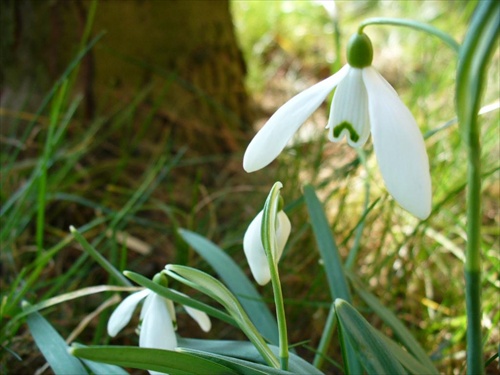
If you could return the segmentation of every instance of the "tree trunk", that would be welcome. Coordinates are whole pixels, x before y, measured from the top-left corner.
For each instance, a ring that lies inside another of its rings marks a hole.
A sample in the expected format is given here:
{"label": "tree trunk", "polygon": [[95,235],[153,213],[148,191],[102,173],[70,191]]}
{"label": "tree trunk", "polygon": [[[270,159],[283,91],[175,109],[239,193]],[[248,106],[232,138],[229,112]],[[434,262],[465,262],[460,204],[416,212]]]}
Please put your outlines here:
{"label": "tree trunk", "polygon": [[[128,103],[147,86],[152,88],[143,105],[155,103],[163,96],[157,114],[160,119],[153,124],[152,134],[169,131],[169,141],[180,146],[187,145],[192,152],[198,155],[231,152],[242,149],[252,118],[244,85],[245,65],[235,37],[228,0],[102,0],[98,2],[92,34],[105,30],[105,35],[82,64],[80,72],[80,88],[85,94],[85,109],[88,118],[115,109],[118,103]],[[68,0],[13,0],[2,2],[2,51],[2,104],[23,86],[35,91],[46,92],[76,54],[84,28],[90,1]]]}

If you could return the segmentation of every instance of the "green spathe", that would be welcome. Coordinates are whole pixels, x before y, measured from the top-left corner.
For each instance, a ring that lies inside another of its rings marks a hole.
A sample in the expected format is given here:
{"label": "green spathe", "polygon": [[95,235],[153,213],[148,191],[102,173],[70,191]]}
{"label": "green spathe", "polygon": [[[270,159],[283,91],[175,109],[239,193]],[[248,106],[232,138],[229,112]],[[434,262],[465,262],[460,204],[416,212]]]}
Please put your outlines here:
{"label": "green spathe", "polygon": [[372,44],[370,40],[366,34],[362,33],[355,33],[351,38],[348,43],[347,48],[347,60],[349,65],[356,68],[362,68],[370,66],[372,62],[373,58],[373,51]]}
{"label": "green spathe", "polygon": [[168,287],[168,279],[166,275],[162,272],[155,274],[152,281],[166,288]]}

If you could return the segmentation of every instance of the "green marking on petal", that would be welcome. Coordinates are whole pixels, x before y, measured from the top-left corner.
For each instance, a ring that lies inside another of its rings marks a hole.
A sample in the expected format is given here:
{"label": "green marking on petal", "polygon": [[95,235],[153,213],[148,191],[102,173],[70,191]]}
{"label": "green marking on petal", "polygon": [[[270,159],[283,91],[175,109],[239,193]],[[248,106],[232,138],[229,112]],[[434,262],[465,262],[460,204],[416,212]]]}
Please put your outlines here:
{"label": "green marking on petal", "polygon": [[348,130],[350,139],[354,142],[356,142],[360,139],[359,135],[350,123],[346,121],[344,121],[338,125],[334,127],[333,132],[334,136],[337,138],[345,128]]}

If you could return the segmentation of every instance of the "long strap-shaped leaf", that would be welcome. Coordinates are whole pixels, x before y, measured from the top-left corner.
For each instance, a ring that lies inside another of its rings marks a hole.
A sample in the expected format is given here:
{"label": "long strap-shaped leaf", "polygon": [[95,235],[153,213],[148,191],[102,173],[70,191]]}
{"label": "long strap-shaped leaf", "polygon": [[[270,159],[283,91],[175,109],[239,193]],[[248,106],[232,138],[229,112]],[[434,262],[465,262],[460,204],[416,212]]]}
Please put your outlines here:
{"label": "long strap-shaped leaf", "polygon": [[[227,357],[237,358],[255,363],[264,364],[261,356],[253,344],[247,341],[223,340],[210,340],[202,339],[178,338],[178,345],[181,351],[185,348],[220,355]],[[301,357],[291,352],[289,360],[289,367],[288,371],[298,374],[318,375],[322,375],[323,373]],[[279,348],[273,345],[269,345],[270,349],[277,355],[279,354]]]}
{"label": "long strap-shaped leaf", "polygon": [[321,203],[317,197],[313,187],[309,185],[304,187],[304,195],[312,227],[321,257],[323,261],[332,299],[341,298],[349,302],[351,301],[351,297],[346,278],[344,272],[340,255],[336,244],[331,232],[329,224],[324,213]]}
{"label": "long strap-shaped leaf", "polygon": [[415,357],[427,369],[425,373],[432,374],[437,374],[439,373],[430,359],[422,348],[409,331],[390,309],[382,305],[378,299],[364,288],[359,280],[352,276],[351,279],[356,292],[375,313],[391,328],[398,339]]}
{"label": "long strap-shaped leaf", "polygon": [[237,299],[220,281],[209,275],[203,272],[193,268],[179,265],[166,265],[166,273],[173,278],[207,295],[225,307],[228,312],[236,321],[241,329],[255,346],[266,362],[269,365],[275,368],[279,368],[280,364],[276,357],[269,348],[257,329],[255,327]]}
{"label": "long strap-shaped leaf", "polygon": [[276,322],[268,307],[263,301],[262,297],[237,264],[221,249],[213,243],[205,238],[193,232],[184,229],[180,229],[179,234],[191,247],[211,265],[220,277],[237,298],[263,336],[271,343],[278,344],[278,330]]}
{"label": "long strap-shaped leaf", "polygon": [[[351,301],[351,297],[344,271],[342,261],[337,247],[321,204],[312,186],[308,185],[304,187],[304,195],[311,223],[321,257],[323,261],[332,299],[340,298],[349,302]],[[361,368],[355,352],[351,346],[350,342],[347,341],[342,344],[345,370],[349,374],[357,374],[361,372]],[[331,333],[325,330],[325,334],[331,337]],[[315,364],[322,362],[315,360]],[[328,347],[325,344],[321,346]]]}
{"label": "long strap-shaped leaf", "polygon": [[387,344],[379,336],[378,332],[362,317],[360,313],[347,302],[341,299],[335,299],[335,305],[336,313],[340,329],[341,335],[351,343],[355,349],[361,361],[363,366],[369,374],[375,374],[379,375],[386,374],[392,375],[396,374],[399,375],[407,373],[396,357],[392,355],[391,350]]}
{"label": "long strap-shaped leaf", "polygon": [[[75,347],[71,348],[71,352],[74,356],[95,361],[127,367],[161,372],[173,375],[210,374],[219,375],[229,375],[238,373],[223,365],[191,354],[157,349],[121,346],[95,346],[93,347]],[[66,375],[71,372],[65,372]]]}
{"label": "long strap-shaped leaf", "polygon": [[139,274],[129,271],[124,271],[124,275],[126,276],[140,285],[151,290],[167,299],[175,302],[204,312],[213,317],[232,325],[237,326],[236,321],[230,316],[222,311],[204,303],[191,298],[172,289],[167,288]]}
{"label": "long strap-shaped leaf", "polygon": [[27,320],[28,326],[35,342],[56,375],[72,374],[79,375],[86,375],[88,374],[83,365],[79,360],[68,353],[68,346],[64,340],[48,321],[43,318],[41,314],[35,312],[28,315]]}

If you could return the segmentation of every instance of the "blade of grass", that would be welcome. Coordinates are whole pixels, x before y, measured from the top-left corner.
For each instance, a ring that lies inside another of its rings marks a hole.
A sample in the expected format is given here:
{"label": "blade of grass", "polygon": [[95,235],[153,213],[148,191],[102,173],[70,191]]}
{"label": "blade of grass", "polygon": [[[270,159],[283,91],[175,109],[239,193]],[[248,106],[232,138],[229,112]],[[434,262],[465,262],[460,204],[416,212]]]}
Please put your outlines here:
{"label": "blade of grass", "polygon": [[54,143],[54,137],[55,129],[59,120],[60,114],[62,110],[63,102],[68,86],[68,81],[65,79],[60,88],[58,94],[53,102],[50,114],[50,121],[44,149],[40,164],[40,173],[38,179],[38,194],[37,209],[36,242],[39,255],[43,248],[45,223],[46,189],[47,191],[47,173],[49,166],[49,160],[52,156]]}
{"label": "blade of grass", "polygon": [[42,310],[71,300],[98,293],[114,291],[114,292],[125,291],[137,291],[138,288],[134,287],[121,287],[110,285],[101,285],[81,289],[71,292],[62,294],[45,300],[36,304],[30,305],[23,308],[22,312],[13,317],[12,322],[32,313],[37,312]]}
{"label": "blade of grass", "polygon": [[[80,51],[70,63],[66,69],[52,87],[48,94],[44,98],[40,106],[27,127],[21,139],[21,143],[24,144],[25,142],[39,118],[46,108],[61,85],[78,66],[83,58],[97,43],[105,34],[105,32],[101,32],[89,42],[85,48]],[[10,170],[20,151],[20,149],[16,149],[11,156],[9,165],[7,166],[6,170]],[[0,211],[0,217],[4,211],[9,209],[10,206],[4,207]]]}
{"label": "blade of grass", "polygon": [[122,219],[131,212],[139,205],[145,202],[160,183],[175,165],[177,165],[185,152],[185,148],[177,153],[175,157],[167,163],[168,156],[166,155],[162,156],[145,177],[143,182],[134,194],[118,213],[113,218],[110,224],[110,229],[115,229]]}
{"label": "blade of grass", "polygon": [[107,271],[109,275],[113,277],[115,280],[124,286],[130,287],[132,285],[128,279],[123,276],[121,272],[116,269],[113,265],[96,250],[74,226],[70,226],[70,231],[74,238],[93,259],[103,268]]}
{"label": "blade of grass", "polygon": [[[33,291],[34,287],[39,280],[41,272],[43,271],[45,267],[59,251],[69,244],[72,240],[72,236],[68,235],[57,244],[38,257],[35,262],[29,265],[21,271],[21,274],[29,275],[26,281],[22,284],[22,288],[19,290],[12,290],[6,302],[2,301],[2,314],[0,317],[0,323],[3,323],[3,318],[15,315],[15,311],[19,308],[19,303],[25,296],[29,292]],[[104,222],[104,218],[98,218],[80,229],[85,231]],[[10,322],[6,324],[0,324],[2,328],[2,333],[6,331],[11,326]],[[16,281],[22,282],[22,279],[18,278]]]}

